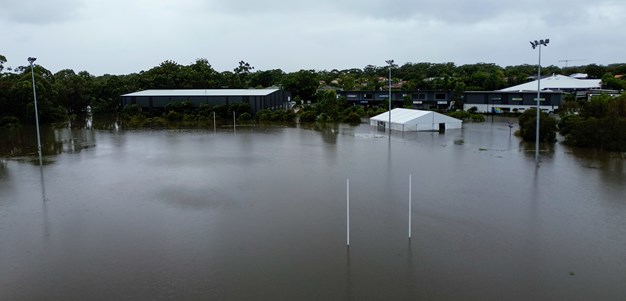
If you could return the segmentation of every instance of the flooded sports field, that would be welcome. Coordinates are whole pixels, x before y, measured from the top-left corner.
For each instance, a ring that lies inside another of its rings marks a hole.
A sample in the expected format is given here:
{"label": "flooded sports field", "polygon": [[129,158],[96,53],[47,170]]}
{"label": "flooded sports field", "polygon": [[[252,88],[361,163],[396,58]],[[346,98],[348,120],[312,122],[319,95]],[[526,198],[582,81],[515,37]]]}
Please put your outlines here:
{"label": "flooded sports field", "polygon": [[[119,128],[43,129],[44,167],[39,167],[33,131],[2,130],[0,164],[0,300],[626,300],[626,160],[623,154],[569,148],[560,144],[542,145],[540,167],[534,163],[534,147],[511,135],[506,119],[497,119],[492,123],[466,123],[463,130],[450,130],[443,134],[427,132],[387,134],[367,125],[283,126],[195,129],[123,130]],[[350,179],[350,248],[346,246],[346,179]],[[411,240],[408,236],[409,174],[412,178]]]}

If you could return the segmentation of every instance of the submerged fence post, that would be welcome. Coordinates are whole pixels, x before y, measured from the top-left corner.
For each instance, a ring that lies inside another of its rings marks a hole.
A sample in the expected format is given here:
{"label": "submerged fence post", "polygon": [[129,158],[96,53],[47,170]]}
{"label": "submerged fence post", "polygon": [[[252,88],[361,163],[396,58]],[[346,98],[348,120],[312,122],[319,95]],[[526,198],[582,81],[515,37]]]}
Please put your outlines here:
{"label": "submerged fence post", "polygon": [[235,114],[236,114],[234,110],[233,113],[233,129],[236,134],[236,121]]}
{"label": "submerged fence post", "polygon": [[350,213],[349,215],[350,209],[350,196],[349,179],[347,179],[347,187],[346,185],[347,191],[347,204],[346,227],[347,225],[346,232],[346,243],[348,248],[349,248],[350,242]]}
{"label": "submerged fence post", "polygon": [[214,132],[216,132],[216,114],[217,113],[213,112],[213,120],[214,128]]}
{"label": "submerged fence post", "polygon": [[409,213],[408,230],[408,235],[409,241],[411,238],[411,229],[412,213],[411,215],[412,209],[412,176],[410,173],[409,178],[409,210],[408,215]]}

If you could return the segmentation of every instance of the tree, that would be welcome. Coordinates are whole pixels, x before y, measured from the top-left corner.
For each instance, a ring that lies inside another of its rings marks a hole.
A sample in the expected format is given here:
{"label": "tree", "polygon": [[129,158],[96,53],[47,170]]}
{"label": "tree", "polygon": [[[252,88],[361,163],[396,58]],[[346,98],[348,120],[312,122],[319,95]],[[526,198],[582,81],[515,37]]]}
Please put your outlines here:
{"label": "tree", "polygon": [[[536,141],[536,118],[537,112],[535,108],[527,110],[519,117],[520,133],[521,136],[524,141]],[[540,114],[540,133],[539,140],[542,142],[556,142],[557,123],[555,119],[546,113],[542,112]]]}
{"label": "tree", "polygon": [[85,81],[85,75],[81,76],[75,74],[73,70],[69,69],[65,69],[58,72],[54,75],[55,80],[54,85],[58,94],[57,99],[58,103],[66,109],[69,114],[81,113],[85,111],[90,102],[87,79]]}
{"label": "tree", "polygon": [[294,97],[299,96],[302,100],[309,101],[315,99],[315,95],[318,87],[319,87],[319,80],[317,75],[314,70],[300,70],[300,71],[286,75],[283,79],[283,88],[291,93]]}
{"label": "tree", "polygon": [[250,75],[250,86],[253,87],[264,87],[264,88],[280,84],[281,81],[285,74],[281,69],[272,69],[274,70],[258,71]]}
{"label": "tree", "polygon": [[345,99],[341,97],[337,97],[336,91],[332,90],[328,90],[321,92],[318,96],[318,101],[316,105],[316,112],[318,116],[323,114],[331,119],[328,121],[339,121],[342,108],[345,104]]}
{"label": "tree", "polygon": [[626,95],[614,98],[604,95],[592,98],[592,100],[583,104],[579,115],[570,115],[563,118],[559,124],[560,133],[565,137],[565,143],[581,147],[590,147],[607,150],[616,151],[626,151]]}
{"label": "tree", "polygon": [[602,78],[602,87],[606,89],[622,90],[626,89],[626,80],[619,79],[614,77],[614,75],[610,73],[606,73]]}
{"label": "tree", "polygon": [[5,56],[0,54],[0,71],[1,73],[4,68],[4,63],[6,63],[6,58]]}
{"label": "tree", "polygon": [[219,88],[219,81],[218,74],[213,68],[207,59],[201,58],[196,60],[193,64],[183,67],[183,71],[186,75],[184,76],[189,80],[188,86],[191,88],[196,89]]}
{"label": "tree", "polygon": [[403,98],[403,107],[406,108],[410,109],[413,108],[413,104],[410,95],[404,95]]}
{"label": "tree", "polygon": [[159,65],[141,74],[140,79],[142,89],[176,89],[185,88],[184,84],[189,84],[184,75],[182,66],[174,61],[166,60]]}
{"label": "tree", "polygon": [[242,60],[241,60],[238,67],[236,67],[233,71],[235,75],[235,82],[234,87],[237,88],[247,88],[250,86],[250,82],[249,77],[250,71],[254,69],[250,64]]}

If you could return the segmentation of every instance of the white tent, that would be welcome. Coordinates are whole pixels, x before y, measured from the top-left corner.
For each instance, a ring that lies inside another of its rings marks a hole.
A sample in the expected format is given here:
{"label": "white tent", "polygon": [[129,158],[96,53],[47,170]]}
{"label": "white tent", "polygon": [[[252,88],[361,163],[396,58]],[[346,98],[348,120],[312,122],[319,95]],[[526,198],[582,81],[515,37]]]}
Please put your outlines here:
{"label": "white tent", "polygon": [[[396,108],[391,111],[391,129],[399,131],[439,131],[449,129],[458,129],[462,128],[462,120],[456,119],[436,112],[430,111]],[[389,112],[386,112],[370,118],[370,126],[381,126],[387,128],[389,121]]]}

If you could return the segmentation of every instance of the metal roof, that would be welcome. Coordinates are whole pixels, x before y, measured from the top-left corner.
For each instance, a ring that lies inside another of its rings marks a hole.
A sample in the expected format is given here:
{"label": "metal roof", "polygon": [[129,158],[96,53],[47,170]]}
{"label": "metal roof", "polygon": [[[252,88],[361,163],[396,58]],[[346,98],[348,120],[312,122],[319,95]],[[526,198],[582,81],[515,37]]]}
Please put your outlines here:
{"label": "metal roof", "polygon": [[179,90],[174,89],[170,90],[147,90],[121,95],[124,96],[265,96],[280,90],[278,89],[177,89]]}
{"label": "metal roof", "polygon": [[[541,84],[540,88],[543,90],[557,90],[580,89],[594,89],[601,88],[601,79],[579,79],[561,75],[554,75],[541,79]],[[500,90],[501,91],[537,91],[537,80],[534,81],[518,85]]]}

